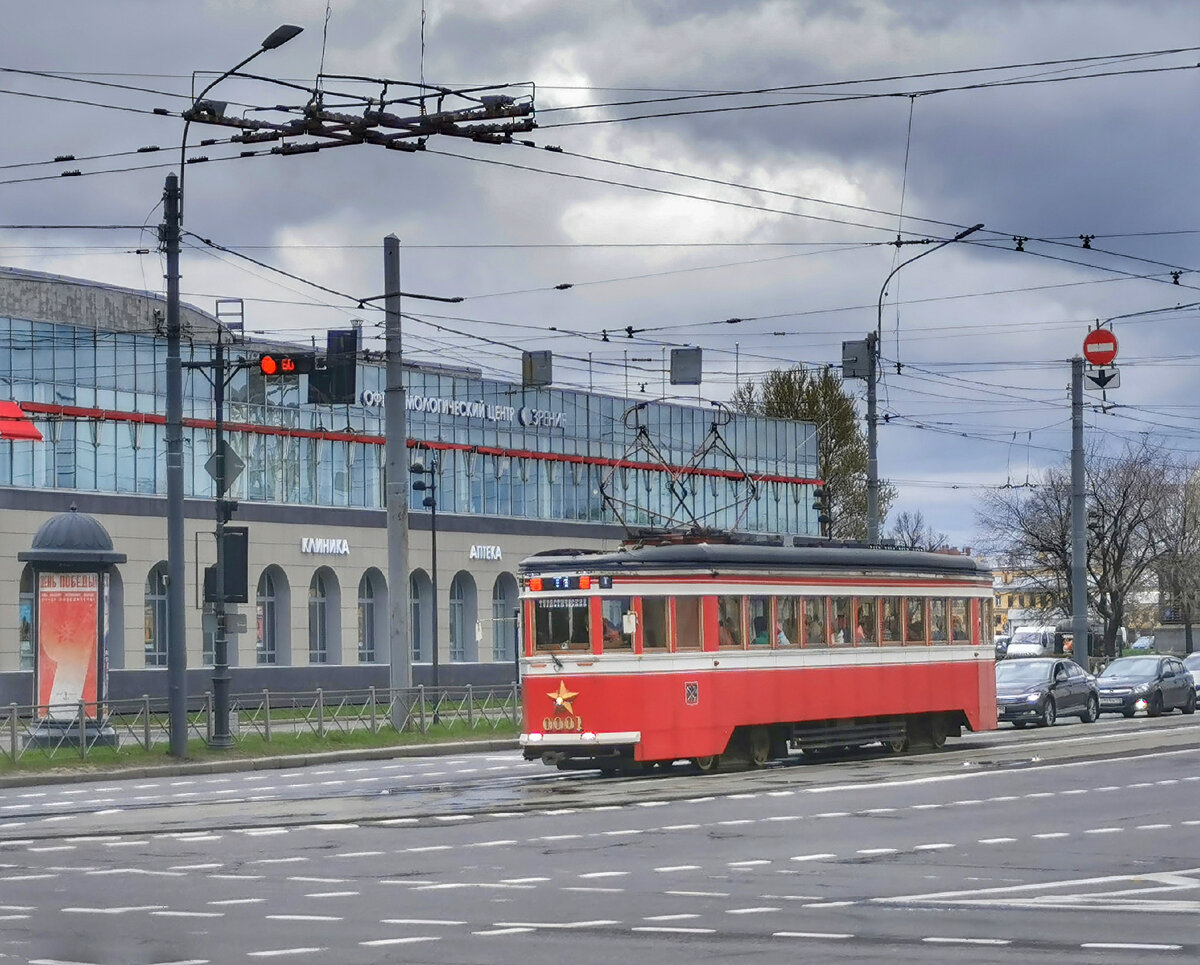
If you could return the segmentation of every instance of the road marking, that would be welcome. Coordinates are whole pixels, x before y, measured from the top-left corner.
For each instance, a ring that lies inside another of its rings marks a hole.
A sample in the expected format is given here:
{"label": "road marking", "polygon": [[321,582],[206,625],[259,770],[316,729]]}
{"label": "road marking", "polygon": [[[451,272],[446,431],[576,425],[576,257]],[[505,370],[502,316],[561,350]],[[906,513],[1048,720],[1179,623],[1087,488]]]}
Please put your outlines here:
{"label": "road marking", "polygon": [[914,849],[916,851],[930,851],[947,849],[955,847],[953,843],[940,842],[938,843],[933,843],[917,845]]}
{"label": "road marking", "polygon": [[361,941],[358,944],[365,947],[379,947],[413,943],[428,942],[440,940],[440,936],[413,936],[407,937],[381,939]]}
{"label": "road marking", "polygon": [[635,932],[669,933],[682,934],[711,934],[715,933],[715,929],[709,928],[658,926],[635,926],[631,930]]}
{"label": "road marking", "polygon": [[655,872],[662,873],[668,873],[693,870],[697,870],[701,867],[697,865],[677,865],[675,866],[667,866],[657,867],[653,869]]}
{"label": "road marking", "polygon": [[772,933],[772,937],[789,938],[799,938],[823,940],[839,940],[853,938],[854,934],[846,933],[804,932],[794,931],[781,931]]}
{"label": "road marking", "polygon": [[124,914],[131,912],[165,910],[168,906],[158,905],[145,905],[141,906],[129,906],[105,908],[81,907],[67,907],[62,909],[63,913],[97,914],[112,915]]}
{"label": "road marking", "polygon": [[466,924],[466,921],[460,920],[434,919],[399,918],[397,919],[382,919],[380,924],[417,925],[460,926]]}
{"label": "road marking", "polygon": [[251,957],[271,957],[317,953],[326,951],[326,947],[297,947],[297,948],[265,950],[245,953]]}
{"label": "road marking", "polygon": [[618,920],[587,920],[574,922],[551,922],[547,923],[529,922],[495,922],[496,927],[515,928],[544,929],[565,930],[606,926],[620,924]]}
{"label": "road marking", "polygon": [[326,892],[308,893],[303,897],[318,899],[356,896],[360,895],[360,891],[336,891],[332,892]]}
{"label": "road marking", "polygon": [[522,927],[516,927],[512,928],[503,928],[487,930],[474,931],[473,934],[483,936],[498,936],[522,933],[526,933],[536,930],[532,928]]}
{"label": "road marking", "polygon": [[665,892],[667,895],[686,897],[702,897],[725,898],[730,897],[729,893],[721,892],[698,891],[672,890]]}
{"label": "road marking", "polygon": [[343,858],[360,858],[380,856],[386,853],[382,851],[361,851],[359,852],[348,852],[336,854],[334,857]]}
{"label": "road marking", "polygon": [[205,903],[214,906],[219,906],[249,904],[264,902],[267,899],[259,897],[249,897],[246,898],[211,900]]}
{"label": "road marking", "polygon": [[335,922],[340,922],[344,918],[334,916],[292,914],[273,914],[264,916],[268,920],[291,921]]}
{"label": "road marking", "polygon": [[802,862],[822,860],[826,860],[836,858],[836,855],[831,853],[816,853],[814,854],[791,856],[790,861]]}
{"label": "road marking", "polygon": [[1031,836],[1035,839],[1053,839],[1069,837],[1069,832],[1048,832],[1046,833],[1038,833]]}
{"label": "road marking", "polygon": [[152,916],[192,918],[210,918],[223,917],[225,913],[221,912],[185,911],[180,911],[166,910],[150,912]]}
{"label": "road marking", "polygon": [[885,847],[883,848],[878,848],[860,849],[855,853],[866,856],[874,856],[898,853],[898,849]]}
{"label": "road marking", "polygon": [[643,918],[644,921],[650,921],[655,922],[692,919],[700,917],[698,914],[690,913],[683,913],[681,914],[676,914],[649,916]]}
{"label": "road marking", "polygon": [[809,903],[800,906],[807,908],[830,908],[845,907],[854,905],[855,901],[826,901]]}
{"label": "road marking", "polygon": [[726,914],[735,914],[739,915],[746,914],[754,914],[776,912],[782,910],[778,907],[770,906],[759,906],[733,909],[726,909]]}
{"label": "road marking", "polygon": [[1162,823],[1157,824],[1138,825],[1135,830],[1152,830],[1167,829],[1171,827],[1171,824]]}
{"label": "road marking", "polygon": [[1090,834],[1098,834],[1119,833],[1125,829],[1118,827],[1103,827],[1101,828],[1088,829],[1083,833]]}
{"label": "road marking", "polygon": [[578,877],[584,879],[590,879],[629,876],[630,872],[624,871],[599,871],[599,872],[580,873]]}
{"label": "road marking", "polygon": [[921,940],[926,943],[957,944],[983,945],[994,946],[1005,946],[1011,944],[1011,940],[1001,939],[975,938],[943,937],[926,937]]}
{"label": "road marking", "polygon": [[1016,841],[1016,839],[1011,837],[997,837],[995,838],[978,839],[978,843],[983,844],[988,844],[1011,843]]}
{"label": "road marking", "polygon": [[1182,949],[1182,945],[1172,944],[1138,943],[1097,943],[1081,943],[1080,948],[1116,950],[1148,950],[1176,951]]}
{"label": "road marking", "polygon": [[769,860],[763,859],[757,859],[753,860],[749,860],[733,862],[728,862],[727,866],[732,868],[745,867],[751,867],[769,865],[773,862]]}

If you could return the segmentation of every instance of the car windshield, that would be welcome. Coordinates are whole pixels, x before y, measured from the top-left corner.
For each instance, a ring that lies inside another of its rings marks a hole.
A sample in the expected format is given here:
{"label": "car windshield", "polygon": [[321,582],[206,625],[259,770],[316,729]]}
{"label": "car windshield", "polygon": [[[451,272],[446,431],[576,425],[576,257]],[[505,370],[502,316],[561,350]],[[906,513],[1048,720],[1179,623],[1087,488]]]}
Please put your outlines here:
{"label": "car windshield", "polygon": [[1200,670],[1200,652],[1189,654],[1183,661],[1186,668],[1190,670]]}
{"label": "car windshield", "polygon": [[1043,638],[1042,631],[1026,630],[1018,630],[1010,637],[1010,645],[1015,644],[1033,643],[1041,645]]}
{"label": "car windshield", "polygon": [[1156,674],[1158,665],[1158,657],[1139,657],[1137,658],[1124,658],[1113,661],[1104,670],[1100,676],[1108,678],[1115,677],[1151,677]]}
{"label": "car windshield", "polygon": [[997,663],[996,674],[997,685],[1014,686],[1027,686],[1048,681],[1053,664],[1045,661],[1009,661]]}

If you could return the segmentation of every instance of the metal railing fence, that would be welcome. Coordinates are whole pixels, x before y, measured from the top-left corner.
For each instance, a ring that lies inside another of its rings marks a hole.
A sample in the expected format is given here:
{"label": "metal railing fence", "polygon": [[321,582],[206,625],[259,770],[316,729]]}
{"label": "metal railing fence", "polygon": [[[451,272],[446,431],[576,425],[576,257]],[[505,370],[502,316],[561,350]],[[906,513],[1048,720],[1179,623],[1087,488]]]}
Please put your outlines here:
{"label": "metal railing fence", "polygon": [[[280,745],[303,738],[345,743],[353,734],[406,734],[459,736],[465,733],[488,733],[521,722],[520,685],[503,686],[384,689],[372,687],[354,690],[283,692],[267,690],[231,695],[229,729],[236,745],[259,744]],[[105,702],[98,716],[96,705],[79,702],[78,706],[9,704],[0,708],[0,772],[36,755],[46,759],[66,758],[86,760],[103,747],[113,756],[149,751],[169,744],[170,726],[167,697],[145,697]],[[189,739],[211,742],[214,731],[214,706],[211,692],[191,697],[187,710]]]}

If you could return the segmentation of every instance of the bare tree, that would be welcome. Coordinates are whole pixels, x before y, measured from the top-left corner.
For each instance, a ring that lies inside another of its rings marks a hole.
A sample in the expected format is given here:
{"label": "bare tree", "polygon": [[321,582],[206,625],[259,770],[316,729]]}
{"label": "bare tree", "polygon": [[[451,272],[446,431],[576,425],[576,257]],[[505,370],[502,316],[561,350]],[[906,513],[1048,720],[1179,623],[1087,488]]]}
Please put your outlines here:
{"label": "bare tree", "polygon": [[1184,626],[1185,650],[1189,654],[1195,651],[1192,622],[1200,608],[1200,473],[1196,466],[1187,466],[1174,472],[1164,503],[1164,509],[1158,529],[1161,552],[1156,566],[1160,587],[1165,593],[1167,605]]}
{"label": "bare tree", "polygon": [[[1091,451],[1086,462],[1085,491],[1089,512],[1089,534],[1087,558],[1088,605],[1104,622],[1104,652],[1111,657],[1115,652],[1115,642],[1132,603],[1153,585],[1169,484],[1164,453],[1145,441],[1127,448],[1119,457],[1107,457]],[[1069,466],[1050,467],[1031,489],[1007,488],[991,492],[984,499],[977,517],[988,549],[1037,591],[1049,597],[1055,609],[1065,616],[1073,612],[1071,593],[1071,484]]]}
{"label": "bare tree", "polygon": [[898,547],[913,550],[935,550],[947,544],[948,538],[945,533],[937,532],[927,523],[921,510],[913,512],[903,511],[896,518],[887,535]]}

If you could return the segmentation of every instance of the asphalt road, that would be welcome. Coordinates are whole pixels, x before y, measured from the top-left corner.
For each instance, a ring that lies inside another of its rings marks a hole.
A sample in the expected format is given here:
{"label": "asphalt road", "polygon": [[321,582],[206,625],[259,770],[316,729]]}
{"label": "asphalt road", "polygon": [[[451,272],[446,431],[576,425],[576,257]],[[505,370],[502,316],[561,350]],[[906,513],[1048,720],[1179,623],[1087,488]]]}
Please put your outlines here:
{"label": "asphalt road", "polygon": [[0,799],[0,962],[137,963],[196,962],[570,962],[785,961],[860,962],[883,955],[896,962],[1185,962],[1200,956],[1200,732],[1195,718],[1172,717],[969,735],[945,753],[892,757],[870,751],[819,764],[800,760],[758,771],[700,776],[677,767],[670,775],[606,781],[590,774],[558,772],[504,753],[344,764],[298,770],[10,789]]}

